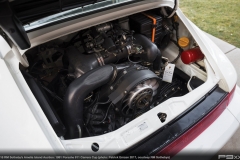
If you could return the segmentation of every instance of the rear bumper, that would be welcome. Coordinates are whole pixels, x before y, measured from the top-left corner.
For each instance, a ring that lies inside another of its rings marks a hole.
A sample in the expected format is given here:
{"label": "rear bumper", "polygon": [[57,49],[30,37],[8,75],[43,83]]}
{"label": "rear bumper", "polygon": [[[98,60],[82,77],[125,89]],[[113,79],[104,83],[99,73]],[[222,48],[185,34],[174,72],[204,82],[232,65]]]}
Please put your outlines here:
{"label": "rear bumper", "polygon": [[240,89],[237,85],[233,98],[228,106],[218,118],[206,129],[196,138],[177,154],[176,156],[180,155],[193,154],[197,153],[198,154],[202,154],[207,155],[205,154],[213,155],[217,153],[233,135],[236,131],[240,125]]}
{"label": "rear bumper", "polygon": [[[212,137],[217,138],[215,137],[223,138],[218,133],[218,128],[222,128],[223,124],[230,128],[233,133],[227,137],[225,137],[225,141],[219,142],[222,143],[220,147],[216,147],[214,151],[218,151],[226,142],[236,130],[239,124],[235,117],[226,109],[230,99],[232,96],[232,100],[228,107],[231,107],[232,105],[237,106],[235,101],[239,96],[239,94],[234,94],[239,88],[230,94],[224,91],[217,86],[216,86],[211,90],[203,97],[186,111],[157,131],[153,134],[149,136],[144,140],[139,143],[128,150],[122,153],[122,155],[167,155],[172,157],[178,153],[181,154],[189,154],[189,152],[196,154],[199,153],[199,147],[201,150],[203,144],[210,139],[209,142],[217,143],[212,141]],[[211,134],[206,133],[204,138],[198,140],[202,143],[194,143],[197,138],[208,129],[219,120],[220,116],[224,116],[220,122],[220,124],[211,130]],[[236,126],[233,130],[231,126],[233,122],[231,120],[235,121]],[[195,144],[196,148],[193,148],[190,146],[191,142]],[[229,132],[225,128],[222,132]],[[208,148],[204,151],[209,151]],[[205,137],[208,137],[207,140]],[[211,148],[211,145],[208,147]],[[189,150],[186,149],[189,148]]]}

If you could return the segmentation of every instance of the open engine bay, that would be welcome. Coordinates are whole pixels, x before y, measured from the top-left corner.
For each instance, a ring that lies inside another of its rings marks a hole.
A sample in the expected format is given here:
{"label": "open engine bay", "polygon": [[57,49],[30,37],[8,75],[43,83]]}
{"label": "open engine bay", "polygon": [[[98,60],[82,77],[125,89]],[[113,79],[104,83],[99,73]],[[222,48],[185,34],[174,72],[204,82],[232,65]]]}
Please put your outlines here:
{"label": "open engine bay", "polygon": [[[159,9],[136,14],[85,29],[65,37],[45,43],[26,52],[26,55],[30,64],[28,68],[20,67],[25,79],[36,98],[57,135],[65,139],[71,139],[96,136],[114,131],[121,127],[170,98],[182,96],[189,92],[187,85],[191,77],[176,67],[174,70],[174,65],[184,53],[187,54],[201,51],[194,42],[190,42],[187,37],[179,37],[179,23],[176,15],[170,18],[163,15]],[[176,55],[175,59],[171,61],[161,53],[170,46],[168,44],[173,44],[179,51]],[[203,58],[203,54],[199,53],[195,60],[189,60],[182,56],[182,61],[187,61],[186,63],[194,62]],[[166,113],[158,116],[162,122],[167,118]],[[204,83],[195,76],[197,85]],[[204,67],[199,66],[204,72]]]}

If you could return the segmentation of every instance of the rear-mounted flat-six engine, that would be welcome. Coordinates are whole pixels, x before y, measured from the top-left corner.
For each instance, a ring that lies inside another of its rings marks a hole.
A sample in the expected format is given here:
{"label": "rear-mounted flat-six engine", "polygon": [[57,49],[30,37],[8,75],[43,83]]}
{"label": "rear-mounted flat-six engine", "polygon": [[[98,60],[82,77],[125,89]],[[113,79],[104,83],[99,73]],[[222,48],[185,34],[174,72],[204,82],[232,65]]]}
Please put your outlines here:
{"label": "rear-mounted flat-six engine", "polygon": [[[68,139],[95,136],[110,132],[120,128],[165,100],[174,96],[179,96],[187,93],[186,84],[187,80],[176,74],[173,77],[173,83],[162,82],[163,74],[165,67],[168,63],[167,59],[162,57],[161,50],[167,47],[173,34],[174,29],[177,30],[174,26],[177,22],[166,20],[158,12],[152,11],[131,16],[82,30],[77,33],[73,34],[69,40],[62,43],[49,42],[31,50],[26,54],[30,63],[30,67],[22,71],[28,84],[58,136]],[[33,56],[34,52],[38,52],[38,56]],[[183,51],[178,45],[179,51]],[[153,24],[154,17],[156,20]]]}

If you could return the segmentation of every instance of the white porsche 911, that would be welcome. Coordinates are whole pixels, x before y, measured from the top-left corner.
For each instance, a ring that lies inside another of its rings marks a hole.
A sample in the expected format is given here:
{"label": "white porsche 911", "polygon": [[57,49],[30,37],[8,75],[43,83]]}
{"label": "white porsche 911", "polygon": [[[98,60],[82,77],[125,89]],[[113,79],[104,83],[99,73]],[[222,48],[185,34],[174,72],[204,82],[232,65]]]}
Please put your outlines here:
{"label": "white porsche 911", "polygon": [[239,127],[240,117],[240,89],[236,86],[237,76],[235,69],[221,50],[204,33],[185,17],[179,8],[177,0],[38,0],[0,0],[0,128],[0,154],[42,154],[97,155],[125,155],[134,156],[168,155],[170,156],[194,153],[208,153],[215,154],[223,146]]}

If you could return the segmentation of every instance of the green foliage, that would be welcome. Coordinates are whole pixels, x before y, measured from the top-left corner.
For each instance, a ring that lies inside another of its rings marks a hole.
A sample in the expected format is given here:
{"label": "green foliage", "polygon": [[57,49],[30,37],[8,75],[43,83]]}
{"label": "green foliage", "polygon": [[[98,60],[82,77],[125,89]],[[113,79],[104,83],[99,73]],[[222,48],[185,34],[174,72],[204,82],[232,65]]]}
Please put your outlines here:
{"label": "green foliage", "polygon": [[240,0],[180,0],[180,7],[186,16],[200,28],[206,32],[238,47],[240,47]]}

